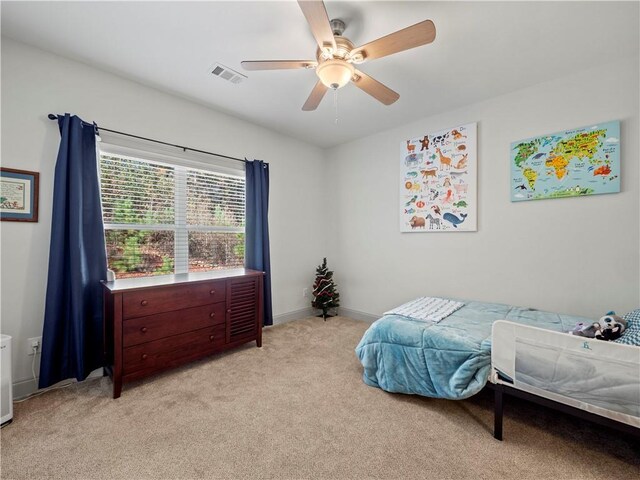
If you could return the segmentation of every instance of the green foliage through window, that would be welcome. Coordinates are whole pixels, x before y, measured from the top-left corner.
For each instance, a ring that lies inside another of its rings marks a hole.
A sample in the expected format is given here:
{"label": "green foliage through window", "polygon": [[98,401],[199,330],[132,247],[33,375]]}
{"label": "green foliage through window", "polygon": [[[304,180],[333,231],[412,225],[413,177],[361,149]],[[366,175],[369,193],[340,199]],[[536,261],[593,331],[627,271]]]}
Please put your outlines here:
{"label": "green foliage through window", "polygon": [[116,155],[102,154],[100,164],[103,211],[109,268],[115,271],[117,278],[169,274],[179,271],[203,271],[217,269],[242,267],[244,262],[244,178],[212,172],[162,164]]}

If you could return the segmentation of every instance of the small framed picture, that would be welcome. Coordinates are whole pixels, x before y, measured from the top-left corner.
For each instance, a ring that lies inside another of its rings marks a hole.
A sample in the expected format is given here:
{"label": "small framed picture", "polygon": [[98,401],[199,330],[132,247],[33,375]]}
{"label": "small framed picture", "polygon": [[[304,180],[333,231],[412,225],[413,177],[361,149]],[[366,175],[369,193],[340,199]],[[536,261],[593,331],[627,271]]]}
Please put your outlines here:
{"label": "small framed picture", "polygon": [[7,221],[38,222],[38,217],[39,172],[35,172],[5,168],[0,168],[0,220]]}

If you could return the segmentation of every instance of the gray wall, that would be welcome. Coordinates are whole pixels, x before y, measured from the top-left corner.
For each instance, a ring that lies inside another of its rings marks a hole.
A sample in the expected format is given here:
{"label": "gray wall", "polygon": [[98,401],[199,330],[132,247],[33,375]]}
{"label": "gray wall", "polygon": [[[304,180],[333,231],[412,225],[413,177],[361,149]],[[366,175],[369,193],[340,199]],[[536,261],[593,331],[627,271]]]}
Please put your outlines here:
{"label": "gray wall", "polygon": [[34,224],[1,222],[1,305],[2,333],[13,336],[13,381],[18,382],[16,394],[23,394],[32,389],[31,357],[27,356],[26,338],[41,336],[47,271],[54,169],[59,139],[57,125],[46,118],[46,114],[71,112],[105,127],[234,156],[262,159],[270,163],[271,178],[270,217],[274,315],[280,316],[299,311],[307,312],[308,300],[302,297],[302,287],[311,285],[315,268],[326,252],[322,211],[309,216],[310,204],[320,204],[324,194],[323,151],[316,147],[153,89],[2,37],[2,166],[40,172],[40,199],[39,222]]}
{"label": "gray wall", "polygon": [[[373,135],[325,151],[258,126],[81,64],[2,38],[2,165],[41,172],[40,220],[37,224],[1,223],[1,332],[13,336],[14,382],[18,382],[16,393],[24,394],[33,389],[26,338],[41,335],[50,230],[53,171],[59,136],[55,124],[46,119],[47,112],[71,112],[109,127],[236,156],[269,160],[272,173],[270,214],[272,249],[274,312],[283,321],[307,314],[308,300],[302,297],[302,288],[311,284],[315,267],[326,254],[340,287],[343,311],[365,319],[418,295],[443,295],[516,304],[597,317],[611,309],[625,311],[639,305],[639,281],[638,58],[587,71]],[[457,124],[478,121],[479,146],[478,193],[478,233],[400,234],[398,228],[398,142]],[[622,119],[622,194],[512,204],[509,200],[509,142],[527,137],[612,119]],[[314,208],[325,200],[329,203],[324,211]]]}
{"label": "gray wall", "polygon": [[[521,305],[597,318],[613,308],[620,313],[639,306],[639,120],[638,57],[551,81],[441,115],[430,117],[330,149],[326,154],[332,187],[329,228],[330,261],[341,288],[341,301],[346,309],[375,315],[418,296],[448,296]],[[399,233],[399,142],[467,122],[478,122],[478,233]],[[618,194],[514,203],[510,203],[510,143],[524,138],[616,119],[621,120],[622,192]]]}

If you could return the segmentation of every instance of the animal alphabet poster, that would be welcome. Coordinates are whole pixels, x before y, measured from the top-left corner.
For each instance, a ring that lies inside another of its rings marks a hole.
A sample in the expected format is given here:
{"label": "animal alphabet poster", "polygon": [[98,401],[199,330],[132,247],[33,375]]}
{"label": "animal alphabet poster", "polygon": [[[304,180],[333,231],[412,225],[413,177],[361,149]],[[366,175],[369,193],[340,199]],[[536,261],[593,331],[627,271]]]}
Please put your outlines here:
{"label": "animal alphabet poster", "polygon": [[522,140],[511,144],[511,198],[513,202],[531,200],[580,196],[620,192],[620,121],[613,121]]}
{"label": "animal alphabet poster", "polygon": [[456,232],[477,230],[477,123],[470,123],[405,141],[401,143],[400,206],[400,232]]}

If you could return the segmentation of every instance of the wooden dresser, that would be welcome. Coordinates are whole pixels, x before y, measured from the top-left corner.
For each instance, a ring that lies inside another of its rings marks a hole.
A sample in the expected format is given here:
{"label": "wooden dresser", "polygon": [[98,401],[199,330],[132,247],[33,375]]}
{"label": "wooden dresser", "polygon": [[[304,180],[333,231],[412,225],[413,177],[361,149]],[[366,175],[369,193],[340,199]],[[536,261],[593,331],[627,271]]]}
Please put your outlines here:
{"label": "wooden dresser", "polygon": [[263,315],[263,272],[246,269],[230,270],[116,280],[112,282],[103,282],[105,320],[104,324],[106,371],[113,379],[113,398],[119,398],[123,384],[254,340],[261,347]]}

